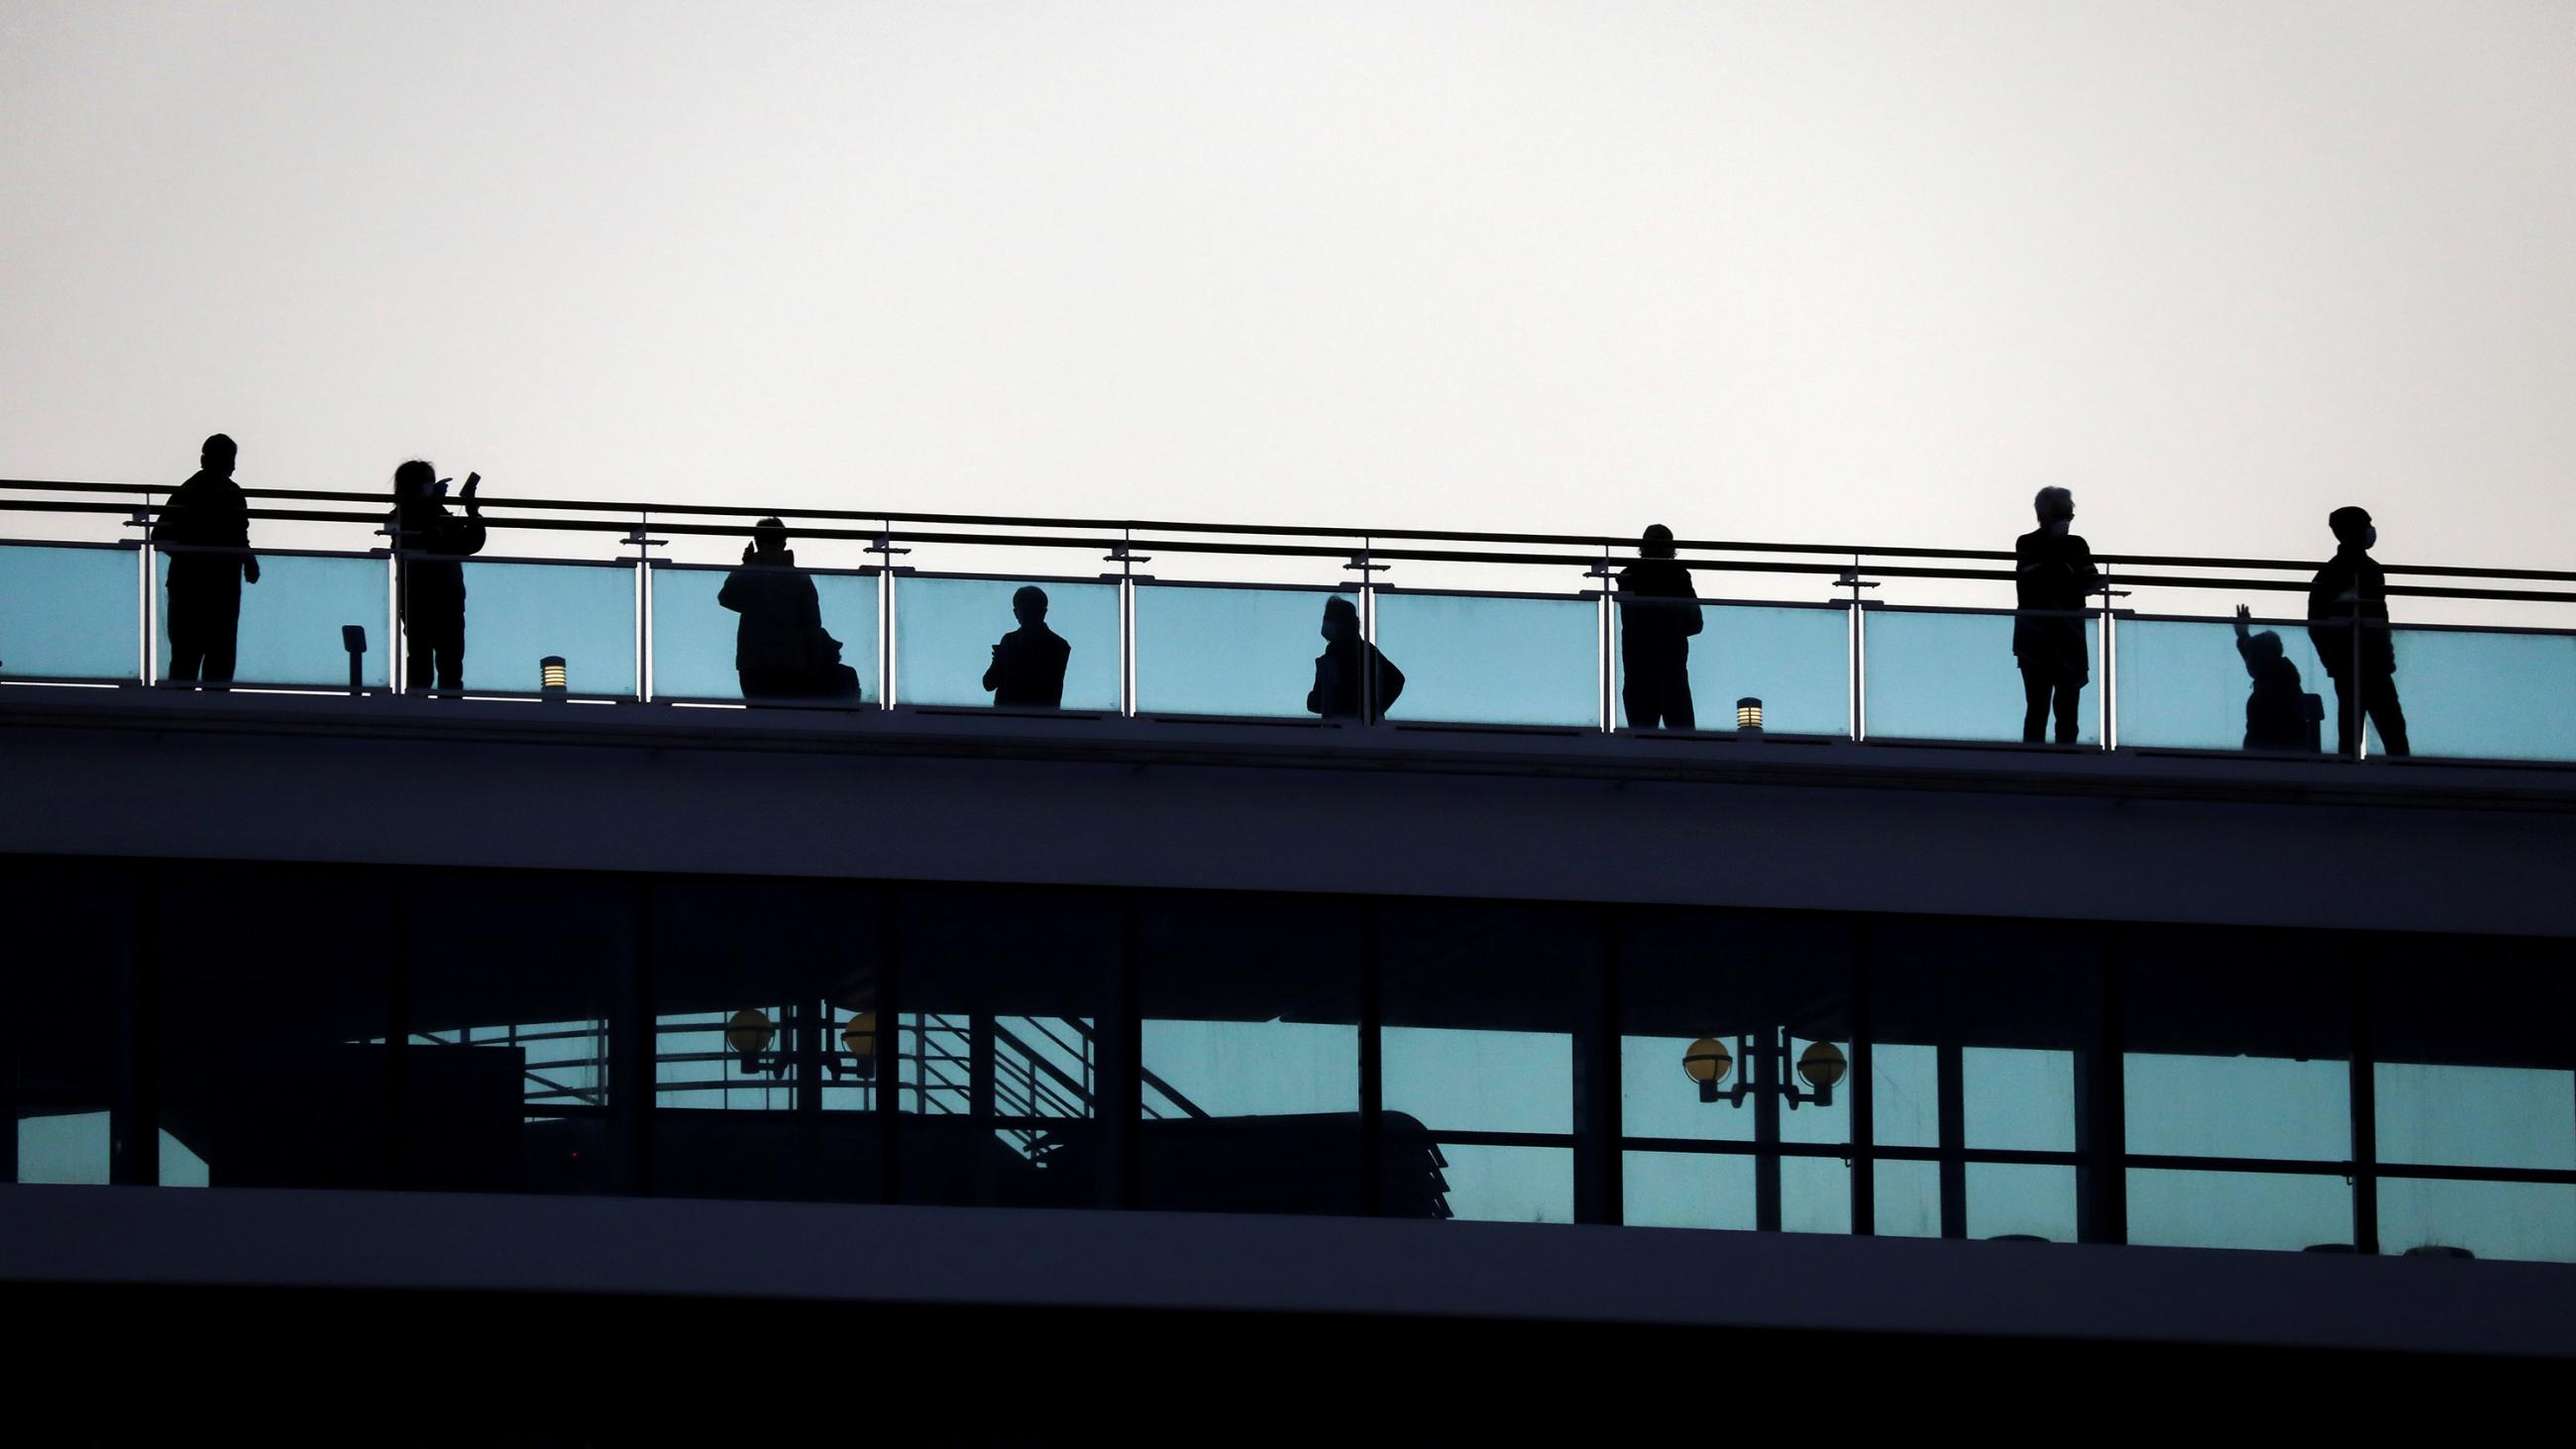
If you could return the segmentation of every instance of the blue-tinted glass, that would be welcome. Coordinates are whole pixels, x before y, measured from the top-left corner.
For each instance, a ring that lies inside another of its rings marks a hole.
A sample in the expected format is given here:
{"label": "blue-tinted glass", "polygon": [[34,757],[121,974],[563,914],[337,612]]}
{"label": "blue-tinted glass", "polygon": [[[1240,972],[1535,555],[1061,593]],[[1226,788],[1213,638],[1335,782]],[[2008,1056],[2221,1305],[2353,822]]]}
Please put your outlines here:
{"label": "blue-tinted glass", "polygon": [[[1146,896],[1137,901],[1133,953],[1142,1021],[1142,1059],[1139,1205],[1159,1209],[1312,1213],[1364,1213],[1366,1149],[1359,1116],[1360,978],[1358,911],[1353,902],[1333,898],[1182,892]],[[1436,1201],[1427,1139],[1410,1140],[1410,1182],[1399,1182],[1406,1151],[1390,1155],[1386,1212],[1425,1215]]]}
{"label": "blue-tinted glass", "polygon": [[136,552],[116,547],[87,548],[25,544],[0,544],[0,678],[48,678],[117,681],[138,679],[140,628]]}
{"label": "blue-tinted glass", "polygon": [[1387,714],[1390,719],[1530,725],[1597,726],[1599,722],[1599,609],[1592,601],[1419,594],[1384,591],[1376,601],[1376,639],[1381,652],[1405,675],[1404,689]]}
{"label": "blue-tinted glass", "polygon": [[1315,684],[1316,659],[1323,652],[1322,619],[1326,599],[1337,596],[1356,606],[1356,596],[1315,590],[1243,589],[1164,584],[1138,585],[1134,602],[1137,706],[1141,713],[1271,717],[1306,717],[1308,696]]}
{"label": "blue-tinted glass", "polygon": [[[2413,754],[2431,756],[2576,761],[2576,634],[2532,634],[2397,628],[2393,632],[2397,666],[2396,682]],[[2372,749],[2383,748],[2374,733]]]}
{"label": "blue-tinted glass", "polygon": [[1623,1222],[1630,1226],[1753,1230],[1756,1226],[1755,1160],[1747,1155],[1630,1151],[1623,1155]]}
{"label": "blue-tinted glass", "polygon": [[[565,659],[569,691],[576,696],[626,696],[636,692],[635,584],[631,566],[562,564],[469,560],[462,565],[466,591],[463,687],[470,691],[534,693],[541,687],[540,660],[551,655]],[[427,687],[427,681],[411,680],[413,688]]]}
{"label": "blue-tinted glass", "polygon": [[20,1117],[16,1125],[18,1160],[17,1181],[24,1184],[106,1184],[110,1179],[110,1114],[103,1110]]}
{"label": "blue-tinted glass", "polygon": [[2341,1176],[2134,1169],[2126,1173],[2128,1241],[2146,1245],[2288,1250],[2352,1242],[2352,1189]]}
{"label": "blue-tinted glass", "polygon": [[2077,1240],[2075,1168],[2040,1164],[1970,1162],[1965,1165],[1968,1236],[1981,1239],[2031,1236],[2068,1244]]}
{"label": "blue-tinted glass", "polygon": [[[736,663],[736,638],[741,616],[717,602],[729,569],[657,565],[653,573],[652,622],[652,688],[656,699],[735,701],[744,697]],[[878,639],[879,586],[875,575],[807,571],[806,577],[814,584],[823,631],[841,645],[839,662],[858,672],[864,701],[879,700]]]}
{"label": "blue-tinted glass", "polygon": [[2382,1177],[2379,1192],[2379,1236],[2382,1253],[2395,1255],[2419,1248],[2461,1248],[2482,1259],[2576,1262],[2576,1184],[2462,1181]]}
{"label": "blue-tinted glass", "polygon": [[1565,1033],[1387,1026],[1383,1031],[1383,1094],[1386,1109],[1405,1112],[1432,1129],[1565,1133],[1572,1130],[1572,1039]]}
{"label": "blue-tinted glass", "polygon": [[1891,1146],[1938,1146],[1939,1104],[1936,1048],[1926,1045],[1879,1042],[1872,1045],[1873,1127],[1875,1142]]}
{"label": "blue-tinted glass", "polygon": [[1850,1169],[1842,1158],[1791,1156],[1781,1159],[1782,1229],[1791,1232],[1848,1233],[1851,1229]]}
{"label": "blue-tinted glass", "polygon": [[[2306,711],[2315,710],[2323,750],[2333,750],[2333,687],[2300,621],[2269,619],[2251,622],[2249,635],[2258,665],[2271,671],[2269,648],[2273,643],[2288,669],[2269,681],[2273,688],[2248,718],[2256,679],[2238,645],[2233,621],[2137,619],[2118,624],[2117,738],[2122,747],[2234,750],[2248,748],[2249,726],[2262,747],[2299,752],[2308,740]],[[2288,728],[2297,743],[2275,744],[2270,728]],[[2299,695],[2316,696],[2303,705]],[[2277,696],[2281,714],[2272,713]]]}
{"label": "blue-tinted glass", "polygon": [[1562,1148],[1443,1144],[1439,1148],[1446,1160],[1447,1204],[1450,1216],[1460,1220],[1559,1223],[1572,1223],[1572,1152]]}
{"label": "blue-tinted glass", "polygon": [[2561,1170],[2576,1169],[2576,1073],[2560,1070],[2381,1062],[2374,1067],[2379,1160],[2391,1162]]}
{"label": "blue-tinted glass", "polygon": [[[241,586],[234,681],[249,685],[347,686],[349,673],[343,626],[354,625],[365,631],[360,680],[369,688],[387,687],[393,654],[388,637],[389,568],[386,559],[253,553],[262,568],[260,582]],[[172,557],[162,552],[157,563],[162,612],[156,647],[158,670],[167,678],[171,655],[168,578]]]}
{"label": "blue-tinted glass", "polygon": [[1972,1148],[2035,1151],[2072,1151],[2074,1146],[2073,1053],[2063,1050],[1969,1047],[1963,1050],[1963,1104],[1966,1145]]}
{"label": "blue-tinted glass", "polygon": [[1145,1068],[1165,1085],[1145,1084],[1148,1116],[1179,1116],[1183,1100],[1215,1118],[1350,1112],[1358,1110],[1358,1033],[1355,1026],[1291,1021],[1200,1021],[1148,1019],[1142,1025]]}
{"label": "blue-tinted glass", "polygon": [[[1866,612],[1864,631],[1865,730],[1875,738],[2014,742],[2023,739],[2024,683],[2012,650],[2014,618],[2010,615],[1873,609]],[[2080,703],[2078,743],[2098,744],[2101,661],[2098,618],[2084,623],[2092,669]]]}
{"label": "blue-tinted glass", "polygon": [[[24,1116],[17,1122],[19,1184],[104,1185],[110,1181],[111,1114],[104,1110]],[[158,1185],[165,1187],[208,1187],[207,1165],[166,1130],[158,1133]]]}
{"label": "blue-tinted glass", "polygon": [[1873,1191],[1875,1231],[1879,1236],[1938,1237],[1941,1231],[1938,1163],[1912,1160],[1880,1160],[1875,1165]]}
{"label": "blue-tinted glass", "polygon": [[1022,587],[1039,587],[1047,596],[1044,625],[1070,645],[1063,677],[1062,709],[1116,711],[1120,706],[1119,604],[1114,584],[1049,582],[1032,586],[1017,580],[902,577],[895,582],[897,701],[909,705],[988,705],[996,699],[983,684],[1001,638],[1019,628],[1013,609],[1014,594]]}
{"label": "blue-tinted glass", "polygon": [[2143,1155],[2212,1156],[2341,1161],[2350,1156],[2349,1067],[2345,1062],[2272,1058],[2129,1054],[2126,1059],[2125,1110],[2127,1151]]}
{"label": "blue-tinted glass", "polygon": [[[1699,729],[1721,731],[1737,729],[1737,700],[1748,697],[1762,700],[1764,730],[1769,733],[1844,736],[1849,732],[1850,661],[1848,612],[1838,606],[1765,606],[1703,603],[1703,633],[1689,641],[1687,674]],[[1613,661],[1618,673],[1615,704],[1619,728],[1629,728],[1624,653]],[[1624,618],[1614,610],[1614,631],[1624,627]]]}

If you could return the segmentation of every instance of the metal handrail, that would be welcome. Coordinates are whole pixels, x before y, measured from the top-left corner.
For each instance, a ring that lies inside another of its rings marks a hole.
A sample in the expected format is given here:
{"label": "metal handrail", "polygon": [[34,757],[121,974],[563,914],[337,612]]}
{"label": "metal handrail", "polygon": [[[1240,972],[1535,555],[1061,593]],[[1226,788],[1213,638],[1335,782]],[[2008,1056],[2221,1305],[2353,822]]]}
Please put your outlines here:
{"label": "metal handrail", "polygon": [[[653,527],[677,533],[741,536],[751,523],[711,525],[658,520],[681,517],[833,519],[876,523],[874,530],[798,528],[807,537],[874,539],[898,524],[1090,530],[1101,537],[1045,538],[904,531],[911,541],[1093,547],[1134,532],[1361,540],[1373,556],[1431,561],[1598,564],[1602,559],[1480,551],[1399,551],[1376,546],[1379,541],[1452,542],[1632,550],[1637,540],[1625,535],[1351,527],[812,508],[535,498],[481,498],[479,507],[622,515],[615,519],[485,519],[490,526],[586,531],[627,531],[639,513],[659,516]],[[1677,551],[1826,555],[1842,558],[2012,559],[2011,550],[1677,538]],[[253,509],[250,516],[295,521],[381,523],[393,503],[389,494],[330,490],[244,488],[245,497],[379,505],[369,513]],[[2096,561],[2112,565],[2307,571],[2319,561],[2215,556],[2104,553]],[[2576,571],[2442,565],[2384,564],[2389,574],[2576,582]],[[0,489],[146,496],[170,492],[168,485],[0,479]],[[1300,545],[1233,547],[1158,538],[1150,546],[1200,552],[1274,552],[1297,556],[1337,556],[1350,550]],[[159,512],[159,506],[0,499],[0,511]],[[1981,578],[2010,577],[2009,573],[1978,572],[1919,575]],[[2129,579],[2184,587],[2203,586],[2205,581]],[[1813,565],[1767,571],[1822,571]],[[1719,561],[1692,560],[1694,566],[1719,567]],[[2205,586],[2241,586],[2231,581],[2211,580]],[[1894,574],[1883,565],[1863,572]]]}

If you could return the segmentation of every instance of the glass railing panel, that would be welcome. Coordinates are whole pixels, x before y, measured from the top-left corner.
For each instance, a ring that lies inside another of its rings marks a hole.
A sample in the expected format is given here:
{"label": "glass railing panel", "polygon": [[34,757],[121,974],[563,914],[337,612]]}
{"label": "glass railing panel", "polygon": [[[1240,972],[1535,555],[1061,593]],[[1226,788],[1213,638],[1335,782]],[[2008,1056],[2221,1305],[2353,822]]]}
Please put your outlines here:
{"label": "glass railing panel", "polygon": [[1153,583],[1136,585],[1134,631],[1136,707],[1142,714],[1309,718],[1325,643],[1322,632],[1328,599],[1356,609],[1356,592],[1332,589]]}
{"label": "glass railing panel", "polygon": [[[906,575],[896,580],[896,700],[907,705],[1045,708],[1115,712],[1121,705],[1120,611],[1117,584],[1085,580]],[[1035,612],[1034,626],[1019,617],[1025,606]],[[1020,600],[1023,591],[1035,591],[1033,600]]]}
{"label": "glass railing panel", "polygon": [[2208,749],[2313,754],[2333,750],[2333,687],[2301,619],[2248,619],[2242,644],[2234,620],[2150,616],[2120,619],[2117,626],[2117,739],[2122,748]]}
{"label": "glass railing panel", "polygon": [[1376,644],[1405,682],[1384,714],[1392,720],[1513,725],[1599,727],[1599,612],[1597,603],[1585,598],[1418,592],[1381,590],[1375,600]]}
{"label": "glass railing panel", "polygon": [[[1956,611],[1881,606],[1864,611],[1864,729],[1871,738],[2000,742],[2024,740],[2025,680],[2013,650],[2016,616],[2006,610]],[[2080,691],[2075,744],[2099,745],[2102,654],[2098,617],[2088,614],[2030,615],[2037,622],[2081,628],[2090,674]],[[2042,736],[2054,739],[2053,707]]]}
{"label": "glass railing panel", "polygon": [[[732,702],[754,697],[765,703],[849,704],[844,679],[837,687],[827,671],[836,644],[839,662],[856,676],[860,701],[873,704],[882,698],[879,664],[879,581],[874,571],[780,570],[658,564],[653,567],[651,619],[652,691],[655,699]],[[812,584],[823,640],[808,641],[798,648],[802,628],[793,618],[744,638],[744,613],[728,606],[727,582],[745,574],[729,597],[765,619],[774,608],[776,576],[792,572]],[[813,693],[780,693],[800,681]]]}
{"label": "glass railing panel", "polygon": [[[575,697],[630,697],[636,693],[636,603],[633,564],[475,558],[462,563],[465,596],[462,688],[473,693],[536,694],[541,686],[540,660],[552,656],[565,660],[568,693]],[[431,680],[412,676],[406,684],[415,691],[430,688]],[[405,629],[416,632],[420,625],[408,620]]]}
{"label": "glass railing panel", "polygon": [[[1840,605],[1755,605],[1697,600],[1702,632],[1687,639],[1685,677],[1697,729],[1726,732],[1739,728],[1738,701],[1748,698],[1761,700],[1762,727],[1767,733],[1848,736],[1850,725],[1850,634],[1848,609]],[[1650,708],[1651,678],[1631,679],[1628,630],[1631,608],[1613,608],[1617,676],[1615,706],[1618,728],[1632,729],[1632,683],[1639,709]]]}
{"label": "glass railing panel", "polygon": [[[175,597],[169,584],[173,570],[236,567],[243,555],[226,550],[160,551],[155,562],[159,612],[155,643],[157,677],[166,682],[221,677],[246,686],[347,688],[350,682],[350,628],[357,628],[359,683],[369,689],[389,687],[392,651],[389,639],[389,565],[383,556],[252,550],[261,571],[258,583],[239,585],[238,618],[229,636],[234,663],[228,677],[173,668],[179,645],[197,644],[189,612],[204,607],[192,601],[185,585]],[[221,618],[207,620],[215,649],[227,638]]]}
{"label": "glass railing panel", "polygon": [[0,544],[0,678],[82,680],[127,682],[139,679],[141,626],[136,551],[126,545]]}
{"label": "glass railing panel", "polygon": [[[2576,633],[2398,626],[2390,631],[2396,667],[2393,683],[2412,754],[2438,757],[2557,761],[2576,761]],[[2373,754],[2391,751],[2376,727],[2368,744]]]}

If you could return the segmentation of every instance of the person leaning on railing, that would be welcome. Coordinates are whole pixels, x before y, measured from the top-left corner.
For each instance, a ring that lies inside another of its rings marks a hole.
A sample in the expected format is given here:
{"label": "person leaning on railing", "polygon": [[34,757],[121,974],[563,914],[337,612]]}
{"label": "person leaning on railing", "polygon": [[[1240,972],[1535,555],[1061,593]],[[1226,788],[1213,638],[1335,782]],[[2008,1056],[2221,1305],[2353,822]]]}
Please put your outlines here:
{"label": "person leaning on railing", "polygon": [[2017,615],[2014,622],[2013,650],[2023,677],[2025,699],[2024,742],[2041,743],[2050,715],[2054,714],[2056,744],[2075,744],[2079,733],[2078,714],[2081,691],[2089,681],[2089,648],[2083,611],[2099,580],[2086,540],[2070,532],[2074,509],[2071,492],[2061,486],[2041,489],[2033,500],[2039,527],[2015,540]]}
{"label": "person leaning on railing", "polygon": [[393,525],[399,562],[398,598],[406,635],[406,668],[409,688],[431,686],[442,691],[461,691],[465,636],[465,587],[460,560],[481,551],[488,539],[476,496],[480,473],[470,473],[460,494],[467,514],[459,520],[438,501],[449,486],[430,462],[415,459],[401,464],[394,476],[396,503]]}
{"label": "person leaning on railing", "polygon": [[[170,649],[170,680],[215,684],[229,682],[234,676],[241,585],[260,581],[258,558],[249,554],[247,499],[233,477],[238,447],[226,434],[216,433],[203,441],[200,470],[174,491],[150,533],[153,544],[170,548],[166,615]],[[198,553],[194,549],[226,551]]]}

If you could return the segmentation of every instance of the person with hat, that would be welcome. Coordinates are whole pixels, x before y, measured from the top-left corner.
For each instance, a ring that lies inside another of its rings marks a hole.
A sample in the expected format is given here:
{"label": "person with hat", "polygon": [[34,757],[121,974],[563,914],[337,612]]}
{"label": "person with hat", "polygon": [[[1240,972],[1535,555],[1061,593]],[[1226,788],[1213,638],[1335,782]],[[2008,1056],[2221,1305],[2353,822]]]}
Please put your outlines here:
{"label": "person with hat", "polygon": [[2384,569],[2366,552],[2377,540],[2370,513],[2358,506],[2344,506],[2329,513],[2328,524],[2339,544],[2338,552],[2316,573],[2308,594],[2309,636],[2338,693],[2338,751],[2349,757],[2359,753],[2365,714],[2391,756],[2409,754],[2407,731],[2394,680],[2396,663],[2387,607]]}

